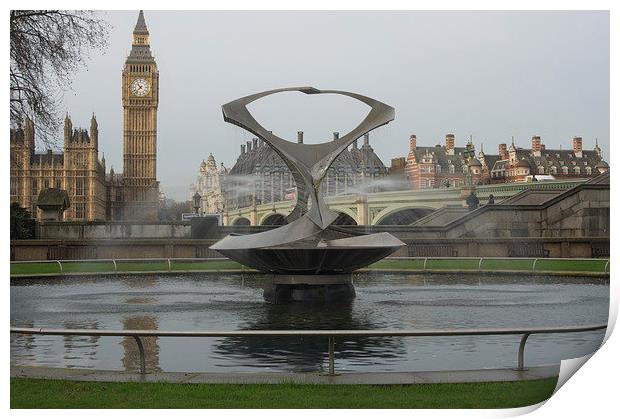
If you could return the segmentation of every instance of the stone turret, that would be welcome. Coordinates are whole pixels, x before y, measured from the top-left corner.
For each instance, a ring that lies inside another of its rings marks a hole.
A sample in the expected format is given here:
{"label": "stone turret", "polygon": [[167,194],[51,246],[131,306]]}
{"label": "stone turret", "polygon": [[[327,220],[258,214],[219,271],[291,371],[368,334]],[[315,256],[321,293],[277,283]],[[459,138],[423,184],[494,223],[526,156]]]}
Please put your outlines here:
{"label": "stone turret", "polygon": [[70,117],[68,113],[67,113],[64,120],[64,147],[67,148],[70,146],[71,139],[73,135],[73,131],[72,122]]}
{"label": "stone turret", "polygon": [[303,144],[303,135],[304,135],[303,131],[297,131],[297,143],[299,144]]}
{"label": "stone turret", "polygon": [[94,112],[91,118],[90,131],[90,138],[92,147],[97,151],[98,151],[98,124]]}

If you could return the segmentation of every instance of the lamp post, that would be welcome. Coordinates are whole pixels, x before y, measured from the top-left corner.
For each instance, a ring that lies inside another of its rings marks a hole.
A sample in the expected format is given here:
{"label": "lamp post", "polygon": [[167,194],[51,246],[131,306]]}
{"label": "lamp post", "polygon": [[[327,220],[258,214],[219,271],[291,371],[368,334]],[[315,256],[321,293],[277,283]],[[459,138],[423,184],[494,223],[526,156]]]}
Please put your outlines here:
{"label": "lamp post", "polygon": [[201,195],[197,192],[193,195],[193,202],[194,206],[193,206],[195,214],[199,214],[200,203],[201,199]]}

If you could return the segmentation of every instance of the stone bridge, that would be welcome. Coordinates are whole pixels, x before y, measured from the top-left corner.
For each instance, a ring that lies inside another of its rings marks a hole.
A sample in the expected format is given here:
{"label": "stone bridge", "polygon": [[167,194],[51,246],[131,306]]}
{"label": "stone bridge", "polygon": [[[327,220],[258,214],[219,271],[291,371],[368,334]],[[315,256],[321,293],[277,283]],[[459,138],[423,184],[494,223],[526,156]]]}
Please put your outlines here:
{"label": "stone bridge", "polygon": [[[384,192],[363,195],[355,194],[326,197],[326,202],[331,209],[342,214],[340,220],[336,223],[354,225],[408,225],[438,209],[447,206],[462,207],[471,189],[465,188],[440,188],[434,189],[412,190]],[[233,225],[237,226],[248,225],[252,226],[281,224],[294,206],[295,201],[282,201],[273,203],[252,206],[226,212],[223,217],[223,225]],[[529,188],[556,190],[565,190],[585,182],[585,178],[567,181],[539,182],[524,182],[476,186],[475,191],[482,204],[486,203],[491,193],[497,203]]]}

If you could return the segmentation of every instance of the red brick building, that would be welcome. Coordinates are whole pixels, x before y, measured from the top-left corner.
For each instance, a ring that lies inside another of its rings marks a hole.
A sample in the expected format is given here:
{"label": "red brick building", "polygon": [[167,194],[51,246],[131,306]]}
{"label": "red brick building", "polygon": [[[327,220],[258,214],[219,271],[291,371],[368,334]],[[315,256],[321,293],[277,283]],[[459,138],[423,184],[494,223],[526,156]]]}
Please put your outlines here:
{"label": "red brick building", "polygon": [[499,144],[498,154],[487,154],[481,149],[477,154],[471,137],[465,147],[455,147],[455,138],[453,134],[446,134],[444,145],[426,146],[418,147],[416,135],[410,135],[408,156],[406,157],[405,176],[412,189],[420,189],[463,186],[469,183],[473,185],[496,183],[507,183],[527,180],[528,176],[545,175],[560,179],[593,177],[609,169],[608,164],[602,160],[602,152],[597,143],[592,150],[583,150],[581,136],[572,139],[572,148],[567,150],[547,150],[539,136],[532,137],[531,149],[515,147],[514,140],[509,148],[505,143]]}

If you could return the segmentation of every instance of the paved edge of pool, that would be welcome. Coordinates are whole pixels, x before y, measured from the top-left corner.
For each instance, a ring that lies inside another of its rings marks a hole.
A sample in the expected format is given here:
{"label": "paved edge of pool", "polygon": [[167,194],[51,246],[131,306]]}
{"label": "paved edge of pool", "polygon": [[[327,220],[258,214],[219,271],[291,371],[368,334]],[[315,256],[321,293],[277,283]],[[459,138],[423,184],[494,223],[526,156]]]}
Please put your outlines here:
{"label": "paved edge of pool", "polygon": [[[461,270],[439,269],[434,270],[406,269],[368,269],[364,268],[352,273],[397,273],[442,274],[465,274],[472,275],[476,274],[495,275],[517,275],[526,274],[529,276],[550,276],[583,277],[609,278],[611,273],[579,271],[541,271],[519,270]],[[243,270],[239,269],[229,270],[220,269],[222,270],[174,270],[152,271],[133,271],[113,272],[109,271],[99,272],[75,272],[53,273],[27,274],[11,274],[10,279],[63,278],[61,277],[84,276],[126,276],[152,274],[165,275],[188,274],[214,274],[218,273],[241,274],[249,274],[260,273],[259,271],[247,269]]]}
{"label": "paved edge of pool", "polygon": [[10,372],[11,377],[20,378],[52,379],[61,380],[103,382],[159,382],[183,384],[197,383],[222,384],[349,384],[385,385],[455,383],[503,382],[537,380],[559,376],[560,364],[531,367],[523,371],[511,369],[489,369],[458,371],[396,372],[359,373],[351,372],[331,376],[318,373],[255,372],[251,373],[203,373],[159,372],[142,375],[134,372],[33,366],[23,366],[11,365]]}

